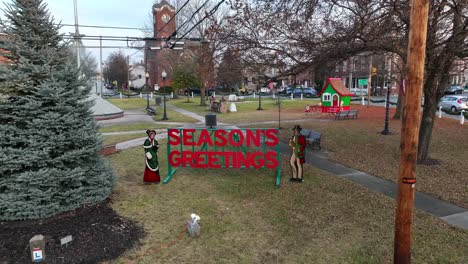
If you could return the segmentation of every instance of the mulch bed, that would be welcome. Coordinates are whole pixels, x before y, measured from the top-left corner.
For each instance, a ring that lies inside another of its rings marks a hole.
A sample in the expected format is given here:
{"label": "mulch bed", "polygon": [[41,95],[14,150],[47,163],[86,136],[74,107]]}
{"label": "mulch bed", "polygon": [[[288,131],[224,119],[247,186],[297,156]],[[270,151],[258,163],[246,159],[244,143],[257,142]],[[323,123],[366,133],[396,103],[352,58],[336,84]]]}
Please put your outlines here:
{"label": "mulch bed", "polygon": [[[45,263],[96,263],[117,258],[123,254],[126,250],[132,248],[144,235],[144,229],[131,221],[120,217],[110,206],[109,200],[92,206],[86,206],[70,212],[63,213],[47,219],[22,221],[0,222],[0,263],[32,263],[29,246],[29,240],[35,235],[44,235],[46,242],[45,252],[46,256]],[[61,247],[60,239],[72,234],[73,241]]]}

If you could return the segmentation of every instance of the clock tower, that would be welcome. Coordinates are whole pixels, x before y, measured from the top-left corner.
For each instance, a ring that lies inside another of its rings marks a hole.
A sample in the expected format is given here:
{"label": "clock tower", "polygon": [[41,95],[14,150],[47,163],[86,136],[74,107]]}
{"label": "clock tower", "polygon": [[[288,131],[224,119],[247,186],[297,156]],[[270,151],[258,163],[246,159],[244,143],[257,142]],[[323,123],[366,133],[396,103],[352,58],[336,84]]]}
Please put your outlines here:
{"label": "clock tower", "polygon": [[154,34],[154,38],[166,38],[170,36],[176,29],[176,18],[172,19],[176,12],[175,8],[171,5],[165,0],[162,0],[159,4],[155,4],[153,7]]}
{"label": "clock tower", "polygon": [[[176,11],[175,7],[165,0],[161,0],[158,4],[153,5],[152,9],[154,25],[154,36],[155,40],[151,40],[146,42],[147,49],[145,49],[145,58],[146,68],[150,76],[149,85],[154,89],[156,85],[160,87],[171,85],[171,76],[172,70],[171,63],[174,51],[164,48],[165,40],[173,34],[176,30],[176,19],[174,18]],[[162,80],[161,73],[166,70],[167,76],[166,80]]]}

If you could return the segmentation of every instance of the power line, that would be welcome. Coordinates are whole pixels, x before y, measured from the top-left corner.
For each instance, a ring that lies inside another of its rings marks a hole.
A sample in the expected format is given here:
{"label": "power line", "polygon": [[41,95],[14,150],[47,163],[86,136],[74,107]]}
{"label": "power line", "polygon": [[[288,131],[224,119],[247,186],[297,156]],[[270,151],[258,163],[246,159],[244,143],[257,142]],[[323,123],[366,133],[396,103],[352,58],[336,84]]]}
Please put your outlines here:
{"label": "power line", "polygon": [[170,19],[160,30],[158,30],[157,34],[159,33],[171,22],[184,7],[188,4],[190,0],[187,0],[182,6]]}
{"label": "power line", "polygon": [[[174,36],[177,32],[178,31],[183,28],[183,26],[193,19],[196,14],[210,1],[208,0],[206,0],[192,15],[189,19],[184,22],[181,26],[179,26],[169,38],[170,39],[173,34]],[[185,33],[184,37],[186,35]]]}
{"label": "power line", "polygon": [[[98,36],[88,35],[90,36],[85,35],[81,35],[79,39],[88,40],[97,40],[118,41],[161,41],[166,39],[164,38],[144,37],[136,37],[108,36]],[[76,37],[75,36],[63,35],[63,39],[70,40],[76,39]],[[202,39],[200,38],[186,38],[183,40],[192,41],[199,41]]]}
{"label": "power line", "polygon": [[207,13],[206,13],[204,17],[193,26],[180,37],[171,45],[170,49],[172,49],[175,47],[176,43],[182,39],[189,33],[197,26],[207,18],[213,15],[217,10],[221,4],[225,2],[225,0],[221,0],[220,2]]}
{"label": "power line", "polygon": [[[150,29],[146,30],[141,28],[129,27],[121,27],[109,26],[105,26],[87,25],[77,25],[80,27],[97,28],[115,29],[121,29],[138,30],[147,31],[151,31]],[[54,25],[58,25],[70,27],[74,27],[76,25],[72,24],[56,24]]]}

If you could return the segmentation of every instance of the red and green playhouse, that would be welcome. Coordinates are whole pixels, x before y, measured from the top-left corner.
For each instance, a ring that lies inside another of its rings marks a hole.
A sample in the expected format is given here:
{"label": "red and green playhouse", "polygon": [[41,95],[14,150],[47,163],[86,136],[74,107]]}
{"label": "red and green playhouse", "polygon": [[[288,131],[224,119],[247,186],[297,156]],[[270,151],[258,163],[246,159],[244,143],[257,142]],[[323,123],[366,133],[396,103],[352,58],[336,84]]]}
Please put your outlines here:
{"label": "red and green playhouse", "polygon": [[340,78],[327,78],[327,79],[319,95],[321,99],[321,107],[320,105],[321,112],[328,113],[337,113],[343,111],[350,110],[350,103],[352,94],[349,89],[345,86]]}

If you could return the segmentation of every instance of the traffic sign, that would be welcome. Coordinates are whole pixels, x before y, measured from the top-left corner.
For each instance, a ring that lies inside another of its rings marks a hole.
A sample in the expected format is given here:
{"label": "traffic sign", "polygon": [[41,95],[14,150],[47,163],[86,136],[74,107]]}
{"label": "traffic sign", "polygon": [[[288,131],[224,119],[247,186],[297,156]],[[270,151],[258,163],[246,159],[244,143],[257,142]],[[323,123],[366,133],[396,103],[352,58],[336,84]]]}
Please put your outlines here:
{"label": "traffic sign", "polygon": [[368,85],[368,79],[358,79],[358,84],[359,86]]}

